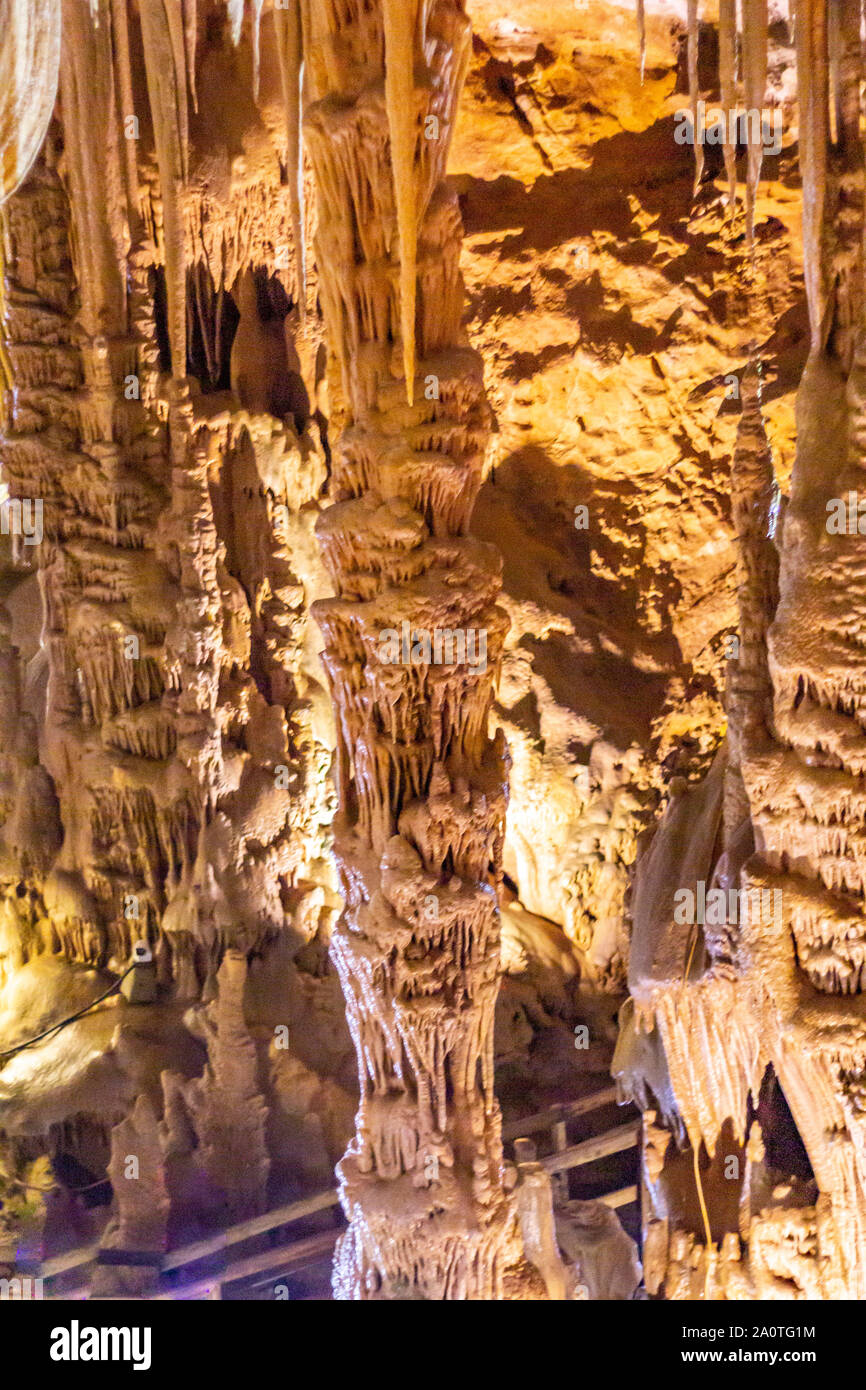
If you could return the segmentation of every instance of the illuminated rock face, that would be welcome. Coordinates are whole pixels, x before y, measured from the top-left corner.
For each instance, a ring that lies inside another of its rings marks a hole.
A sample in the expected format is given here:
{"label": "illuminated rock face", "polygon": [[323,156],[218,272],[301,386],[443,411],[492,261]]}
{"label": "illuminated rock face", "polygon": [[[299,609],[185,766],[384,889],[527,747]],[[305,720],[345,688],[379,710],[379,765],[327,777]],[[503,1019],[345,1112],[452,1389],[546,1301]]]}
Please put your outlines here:
{"label": "illuminated rock face", "polygon": [[[866,1139],[862,1111],[866,1032],[863,1010],[863,788],[862,563],[857,498],[863,468],[862,173],[859,17],[816,1],[798,9],[797,32],[806,281],[812,349],[799,388],[797,453],[787,508],[773,545],[773,477],[754,380],[745,397],[732,474],[734,517],[740,538],[740,650],[730,678],[728,771],[687,808],[672,806],[639,872],[631,970],[636,1019],[662,1038],[674,1103],[694,1151],[703,1143],[711,1160],[690,1192],[702,1203],[703,1240],[671,1217],[677,1180],[665,1130],[649,1125],[645,1161],[653,1215],[647,1245],[647,1284],[673,1298],[863,1298],[866,1287]],[[746,919],[727,913],[703,927],[665,924],[649,902],[653,883],[665,901],[662,866],[675,873],[694,866],[719,888],[750,891],[754,905]],[[841,53],[830,94],[830,50]]]}
{"label": "illuminated rock face", "polygon": [[[647,1288],[668,1298],[864,1297],[866,1265],[862,658],[862,164],[857,7],[810,0],[799,7],[799,78],[782,5],[719,0],[717,71],[690,0],[625,9],[595,0],[525,0],[513,14],[498,0],[299,0],[286,6],[184,0],[33,0],[34,25],[0,35],[3,463],[18,532],[0,545],[0,1062],[0,1262],[15,1244],[30,1194],[75,1160],[114,1192],[110,1220],[80,1239],[156,1252],[185,1221],[212,1228],[331,1181],[335,1160],[349,1226],[335,1265],[340,1298],[560,1298],[570,1288],[550,1239],[549,1189],[540,1167],[511,1191],[493,1090],[494,1010],[502,970],[498,897],[511,894],[505,971],[546,944],[549,1000],[631,984],[617,1069],[643,1103]],[[767,92],[787,125],[781,157],[750,133],[738,167],[729,118],[720,147],[676,143],[683,110],[762,106]],[[9,1050],[92,1003],[117,979],[138,939],[152,948],[158,1002],[137,1010],[113,997],[33,1049]],[[800,212],[812,350],[800,383],[794,475],[792,389],[801,376]],[[147,1294],[147,1270],[106,1266],[92,1284],[99,1294]],[[678,913],[673,893],[701,884],[725,902],[700,925]],[[668,792],[671,803],[631,878],[637,836]],[[539,1034],[537,1001],[508,1032],[516,1053]],[[744,890],[759,894],[751,921],[730,908]],[[803,157],[804,198],[791,168],[795,135]]]}
{"label": "illuminated rock face", "polygon": [[516,1205],[504,1190],[499,1108],[493,1093],[493,1022],[500,958],[498,909],[507,773],[504,744],[488,736],[487,723],[507,623],[497,601],[500,565],[496,552],[465,534],[481,480],[490,421],[478,356],[461,344],[460,213],[442,179],[471,35],[462,4],[444,0],[430,7],[385,3],[349,13],[327,0],[304,7],[310,98],[304,128],[317,180],[319,219],[316,247],[327,324],[339,371],[340,433],[333,460],[333,503],[317,527],[337,596],[316,606],[337,718],[337,782],[340,804],[334,840],[346,908],[330,948],[342,981],[359,1067],[361,1094],[356,1137],[337,1170],[350,1227],[340,1245],[334,1277],[338,1297],[483,1299],[543,1295],[543,1284],[523,1263]]}
{"label": "illuminated rock face", "polygon": [[[1,1046],[26,1043],[2,1075],[3,1189],[24,1181],[28,1143],[108,1177],[115,1198],[103,1245],[159,1251],[171,1224],[246,1217],[321,1169],[346,1142],[345,1027],[332,1017],[339,976],[362,1075],[357,1140],[339,1171],[351,1229],[342,1243],[334,1285],[344,1297],[538,1298],[567,1286],[551,1237],[550,1184],[540,1169],[520,1201],[506,1190],[493,1062],[507,753],[487,725],[505,634],[497,552],[466,534],[484,469],[491,422],[479,360],[461,333],[460,215],[443,175],[471,41],[463,6],[301,7],[260,7],[64,0],[61,30],[33,56],[28,139],[16,146],[4,109],[4,477],[23,518],[45,609],[41,641],[18,598],[2,633],[4,823]],[[336,596],[317,604],[336,719],[328,709],[309,623],[313,600],[330,589],[311,534],[329,462],[333,503],[318,534]],[[318,187],[317,267],[308,266],[300,113],[302,54],[306,55],[305,129]],[[124,988],[138,1019],[116,998],[92,1011],[143,942],[153,954],[147,985]],[[326,775],[335,744],[339,861],[347,913],[330,941],[338,903],[326,860],[335,798]],[[118,1265],[99,1272],[95,1293],[145,1294],[153,1276]],[[520,1215],[535,1226],[544,1275],[523,1260]],[[63,1022],[45,1050],[30,1042],[46,1022]],[[317,295],[331,339],[327,378]],[[25,681],[15,642],[36,653]],[[93,1116],[94,1137],[80,1140],[79,1111]],[[37,498],[39,535],[27,528]],[[60,105],[45,136],[56,86]]]}
{"label": "illuminated rock face", "polygon": [[[248,159],[232,159],[234,109],[247,91],[250,33],[236,53],[220,5],[201,17],[198,78],[222,84],[226,105],[209,104],[206,125],[195,123],[196,22],[174,34],[173,8],[64,3],[57,115],[42,156],[3,208],[3,473],[24,527],[13,517],[11,542],[38,578],[43,617],[30,580],[13,591],[0,642],[3,713],[0,981],[3,1049],[24,1041],[101,995],[128,965],[134,942],[146,942],[153,954],[158,1005],[138,1013],[111,1002],[47,1042],[59,1071],[43,1049],[25,1050],[3,1070],[4,1177],[19,1173],[18,1149],[38,1140],[57,1158],[82,1111],[90,1113],[103,1140],[70,1156],[97,1173],[107,1161],[119,1208],[104,1242],[159,1247],[171,1202],[184,1221],[182,1189],[200,1183],[205,1221],[260,1211],[282,1165],[278,1188],[292,1177],[274,1134],[304,1127],[279,1099],[305,1069],[296,1017],[307,1006],[325,1019],[339,1001],[338,985],[292,963],[304,948],[319,952],[340,905],[328,861],[333,795],[326,780],[334,733],[308,615],[313,598],[329,591],[312,530],[327,467],[315,411],[318,330],[305,321],[304,280],[291,229],[302,214],[282,182],[291,109],[271,39],[260,81],[263,116],[244,108]],[[325,1178],[347,1135],[352,1088],[334,1084],[330,1102],[314,1102],[310,1165]],[[124,1154],[138,1155],[147,1200],[125,1184]],[[322,1078],[348,1060],[348,1038],[337,1036]],[[330,1110],[333,1133],[324,1148],[318,1106]]]}

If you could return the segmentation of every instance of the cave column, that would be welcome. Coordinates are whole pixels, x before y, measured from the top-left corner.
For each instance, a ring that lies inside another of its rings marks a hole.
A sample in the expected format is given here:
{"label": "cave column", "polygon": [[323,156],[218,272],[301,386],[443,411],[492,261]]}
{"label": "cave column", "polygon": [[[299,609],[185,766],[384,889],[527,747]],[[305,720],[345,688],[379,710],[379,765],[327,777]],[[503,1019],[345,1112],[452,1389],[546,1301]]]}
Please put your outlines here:
{"label": "cave column", "polygon": [[544,1282],[523,1257],[516,1204],[505,1184],[499,1109],[493,1093],[493,1015],[499,981],[500,931],[497,901],[507,790],[506,747],[488,737],[488,718],[507,622],[497,603],[501,563],[498,553],[466,535],[482,478],[491,419],[478,355],[463,345],[459,210],[443,179],[456,107],[469,52],[470,30],[462,0],[345,5],[341,0],[302,0],[306,74],[305,136],[318,187],[317,261],[332,358],[332,427],[337,420],[330,505],[317,529],[337,597],[317,605],[338,729],[335,849],[347,908],[331,942],[358,1058],[361,1098],[355,1137],[337,1171],[349,1225],[338,1250],[334,1278],[337,1297],[461,1299],[544,1297]]}

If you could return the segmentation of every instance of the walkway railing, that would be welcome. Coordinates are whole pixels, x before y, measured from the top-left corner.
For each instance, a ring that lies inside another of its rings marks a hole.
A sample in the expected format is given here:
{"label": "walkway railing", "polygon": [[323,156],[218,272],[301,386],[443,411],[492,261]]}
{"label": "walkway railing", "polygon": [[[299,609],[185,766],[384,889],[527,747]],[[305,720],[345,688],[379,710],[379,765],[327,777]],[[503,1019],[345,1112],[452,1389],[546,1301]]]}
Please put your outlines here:
{"label": "walkway railing", "polygon": [[[335,1187],[232,1225],[217,1234],[163,1253],[146,1253],[86,1246],[43,1260],[37,1272],[44,1281],[54,1281],[61,1275],[96,1264],[157,1264],[159,1286],[151,1297],[159,1300],[221,1298],[223,1286],[270,1272],[288,1277],[329,1257],[343,1228],[337,1227],[283,1243],[257,1253],[232,1257],[230,1251],[244,1242],[340,1205]],[[531,1137],[545,1132],[553,1134],[554,1152],[538,1160],[550,1174],[567,1172],[607,1156],[638,1147],[640,1120],[632,1120],[569,1146],[565,1131],[568,1121],[616,1103],[616,1088],[611,1086],[576,1100],[552,1106],[546,1110],[503,1124],[503,1140],[514,1143],[514,1156],[517,1163],[535,1159],[535,1145]],[[220,1268],[183,1284],[172,1285],[172,1275],[214,1255],[226,1255]],[[623,1207],[637,1200],[638,1187],[630,1186],[605,1192],[597,1199],[612,1207]],[[61,1291],[46,1290],[47,1298],[68,1299],[87,1298],[90,1283]]]}

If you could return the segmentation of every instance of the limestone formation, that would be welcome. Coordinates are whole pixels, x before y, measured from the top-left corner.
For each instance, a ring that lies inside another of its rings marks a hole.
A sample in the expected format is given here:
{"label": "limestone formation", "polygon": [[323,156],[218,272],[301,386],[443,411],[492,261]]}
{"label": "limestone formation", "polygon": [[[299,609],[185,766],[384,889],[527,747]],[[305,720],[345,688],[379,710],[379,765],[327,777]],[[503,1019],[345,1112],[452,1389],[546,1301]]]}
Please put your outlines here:
{"label": "limestone formation", "polygon": [[481,481],[490,422],[479,358],[461,341],[460,213],[442,178],[471,35],[462,3],[451,0],[426,7],[389,1],[353,13],[325,0],[303,6],[308,83],[305,129],[317,183],[319,214],[316,250],[330,341],[338,367],[341,433],[334,446],[331,505],[317,528],[337,597],[316,604],[337,720],[335,849],[347,908],[331,944],[358,1058],[361,1099],[354,1141],[337,1170],[350,1226],[338,1251],[334,1284],[338,1297],[391,1297],[403,1287],[427,1299],[518,1297],[543,1287],[524,1260],[515,1203],[505,1191],[499,1109],[493,1090],[493,1020],[499,969],[498,911],[507,770],[504,744],[488,736],[487,723],[506,627],[496,554],[466,534]]}
{"label": "limestone formation", "polygon": [[[637,1027],[659,1032],[677,1110],[695,1156],[692,1198],[700,1204],[704,1234],[678,1228],[672,1214],[681,1186],[671,1148],[652,1178],[653,1286],[672,1298],[862,1298],[864,1289],[863,1131],[857,1098],[866,1052],[861,996],[863,886],[858,866],[861,806],[859,531],[831,524],[835,500],[855,496],[862,463],[862,168],[859,26],[851,30],[853,7],[828,7],[819,0],[798,10],[797,37],[805,270],[811,330],[810,352],[797,396],[797,454],[782,526],[754,371],[744,378],[741,421],[732,469],[733,512],[740,542],[739,653],[730,666],[727,772],[700,791],[681,815],[672,807],[638,873],[639,895],[630,963]],[[686,928],[649,905],[663,863],[670,882],[688,890],[698,878],[720,892],[720,912]],[[747,84],[762,92],[766,63],[765,30],[757,18],[743,58]],[[839,24],[844,63],[833,63],[833,24]],[[723,1190],[733,1176],[739,1211]]]}
{"label": "limestone formation", "polygon": [[[384,1300],[840,1300],[866,1297],[866,1103],[863,590],[866,352],[864,330],[863,10],[859,0],[580,0],[60,0],[0,0],[0,1274],[43,1267],[51,1297],[192,1297]],[[632,1114],[615,1129],[610,1070]]]}
{"label": "limestone formation", "polygon": [[[12,506],[40,508],[37,544],[15,537],[18,564],[33,568],[42,605],[40,648],[27,669],[16,661],[16,636],[35,615],[20,610],[3,621],[3,979],[12,990],[50,959],[62,964],[36,1018],[40,1024],[62,1022],[83,987],[92,1000],[127,968],[135,943],[145,943],[155,962],[158,1008],[149,1040],[112,997],[102,1008],[120,1022],[103,1044],[114,1084],[99,1091],[94,1110],[111,1142],[118,1242],[138,1241],[143,1209],[171,1200],[163,1177],[136,1199],[136,1177],[120,1181],[123,1143],[154,1167],[163,1088],[178,1065],[203,1179],[223,1217],[260,1209],[268,1200],[267,1104],[257,1088],[258,1055],[245,1014],[243,985],[249,959],[270,960],[283,979],[294,955],[331,922],[335,897],[326,855],[333,797],[324,779],[333,738],[308,618],[311,600],[326,589],[311,527],[326,472],[324,448],[301,369],[315,370],[315,342],[300,325],[306,283],[290,228],[299,208],[281,184],[286,128],[273,122],[285,99],[275,60],[260,77],[262,106],[249,130],[256,161],[231,160],[230,112],[211,109],[209,129],[195,124],[195,9],[179,28],[180,5],[70,2],[63,5],[58,106],[43,150],[24,183],[29,144],[7,157],[3,314],[5,401],[3,468]],[[16,1101],[24,1080],[4,1076],[5,1119],[22,1144],[35,1132],[57,1154],[59,1120],[77,1113],[94,1059],[73,1032],[98,1026],[95,1011],[44,1046],[67,1047],[69,1075],[48,1131]],[[220,42],[218,29],[198,49],[199,71],[241,93],[245,59]],[[197,1016],[214,999],[215,1033],[204,1035],[211,1061],[196,1080],[199,1028],[170,1041],[184,1007]],[[40,1032],[30,1012],[3,1039],[15,1045]],[[301,933],[293,927],[303,900],[316,904]]]}

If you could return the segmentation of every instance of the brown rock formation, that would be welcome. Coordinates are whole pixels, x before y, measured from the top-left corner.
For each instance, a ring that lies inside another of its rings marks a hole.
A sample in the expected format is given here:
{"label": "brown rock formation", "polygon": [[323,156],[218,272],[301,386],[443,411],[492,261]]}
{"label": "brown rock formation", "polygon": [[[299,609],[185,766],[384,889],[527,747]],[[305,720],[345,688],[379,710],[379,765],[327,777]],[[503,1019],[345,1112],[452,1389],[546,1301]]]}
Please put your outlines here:
{"label": "brown rock formation", "polygon": [[[782,0],[639,0],[633,11],[598,0],[286,0],[8,1],[0,43],[2,480],[0,523],[0,1187],[3,1267],[24,1240],[48,1253],[96,1241],[112,1253],[88,1283],[100,1297],[153,1295],[163,1249],[329,1185],[361,1087],[355,1134],[337,1172],[349,1228],[339,1244],[334,1291],[347,1299],[632,1297],[641,1276],[618,1219],[558,1182],[555,1214],[543,1162],[505,1163],[494,1076],[508,1121],[588,1091],[610,1062],[611,1017],[630,981],[615,1069],[643,1109],[644,1268],[649,1294],[673,1299],[863,1297],[866,1262],[864,1092],[860,486],[863,447],[861,38],[859,6],[803,0],[794,26]],[[153,952],[145,986],[125,974],[136,942]]]}
{"label": "brown rock formation", "polygon": [[[797,26],[806,281],[811,323],[811,351],[798,394],[797,458],[775,558],[772,467],[753,379],[747,383],[733,469],[734,517],[741,545],[740,648],[729,685],[730,734],[723,834],[714,839],[720,794],[708,785],[692,812],[707,829],[698,863],[685,845],[686,822],[671,811],[643,868],[642,904],[663,861],[685,889],[693,870],[725,896],[721,914],[689,929],[655,920],[659,934],[651,951],[648,916],[635,923],[643,939],[639,961],[632,949],[632,986],[639,1019],[660,1033],[676,1107],[691,1142],[703,1238],[673,1222],[676,1161],[670,1152],[652,1179],[654,1221],[651,1286],[671,1297],[861,1298],[864,1287],[863,1131],[858,1098],[866,1051],[861,995],[863,887],[859,865],[863,733],[860,713],[859,532],[831,521],[855,494],[861,473],[862,166],[859,39],[846,9],[841,36],[830,33],[842,11],[818,1],[799,8]],[[766,61],[763,36],[746,70]],[[830,53],[837,39],[846,61],[833,68]],[[839,83],[828,107],[829,72]]]}
{"label": "brown rock formation", "polygon": [[[291,1173],[267,1148],[268,1105],[257,1088],[258,1048],[249,1030],[248,961],[284,985],[299,974],[291,958],[331,924],[336,904],[326,859],[333,798],[324,777],[333,740],[308,620],[310,601],[326,589],[312,534],[316,498],[325,479],[325,453],[303,382],[298,342],[310,367],[316,338],[299,330],[302,273],[289,230],[299,209],[281,185],[285,116],[278,64],[270,58],[260,76],[261,109],[245,111],[251,159],[230,161],[232,105],[196,114],[195,63],[236,97],[243,91],[252,34],[239,55],[221,38],[222,20],[189,11],[185,36],[177,27],[180,6],[64,3],[57,119],[35,167],[23,184],[25,146],[7,155],[3,216],[4,474],[12,500],[17,564],[36,573],[43,611],[16,598],[2,636],[3,930],[0,973],[5,989],[3,1046],[19,1046],[104,993],[127,967],[134,942],[149,945],[156,963],[157,996],[147,1024],[116,997],[17,1057],[0,1084],[3,1125],[24,1145],[42,1142],[59,1163],[65,1125],[87,1108],[113,1144],[132,1144],[145,1122],[134,1096],[147,1103],[147,1153],[155,1154],[164,1080],[187,1095],[207,1213],[261,1209],[270,1179],[291,1188]],[[130,1241],[156,1188],[137,1199],[116,1155],[107,1171],[117,1195],[117,1242]],[[39,1108],[33,1084],[48,1047],[65,1057],[64,1085]],[[196,1088],[203,1049],[180,1024],[186,1006],[197,1016],[216,995],[215,1034],[193,1023],[211,1058]],[[257,1007],[266,1038],[292,1021],[282,1000]],[[42,636],[26,673],[15,657],[42,622]]]}

